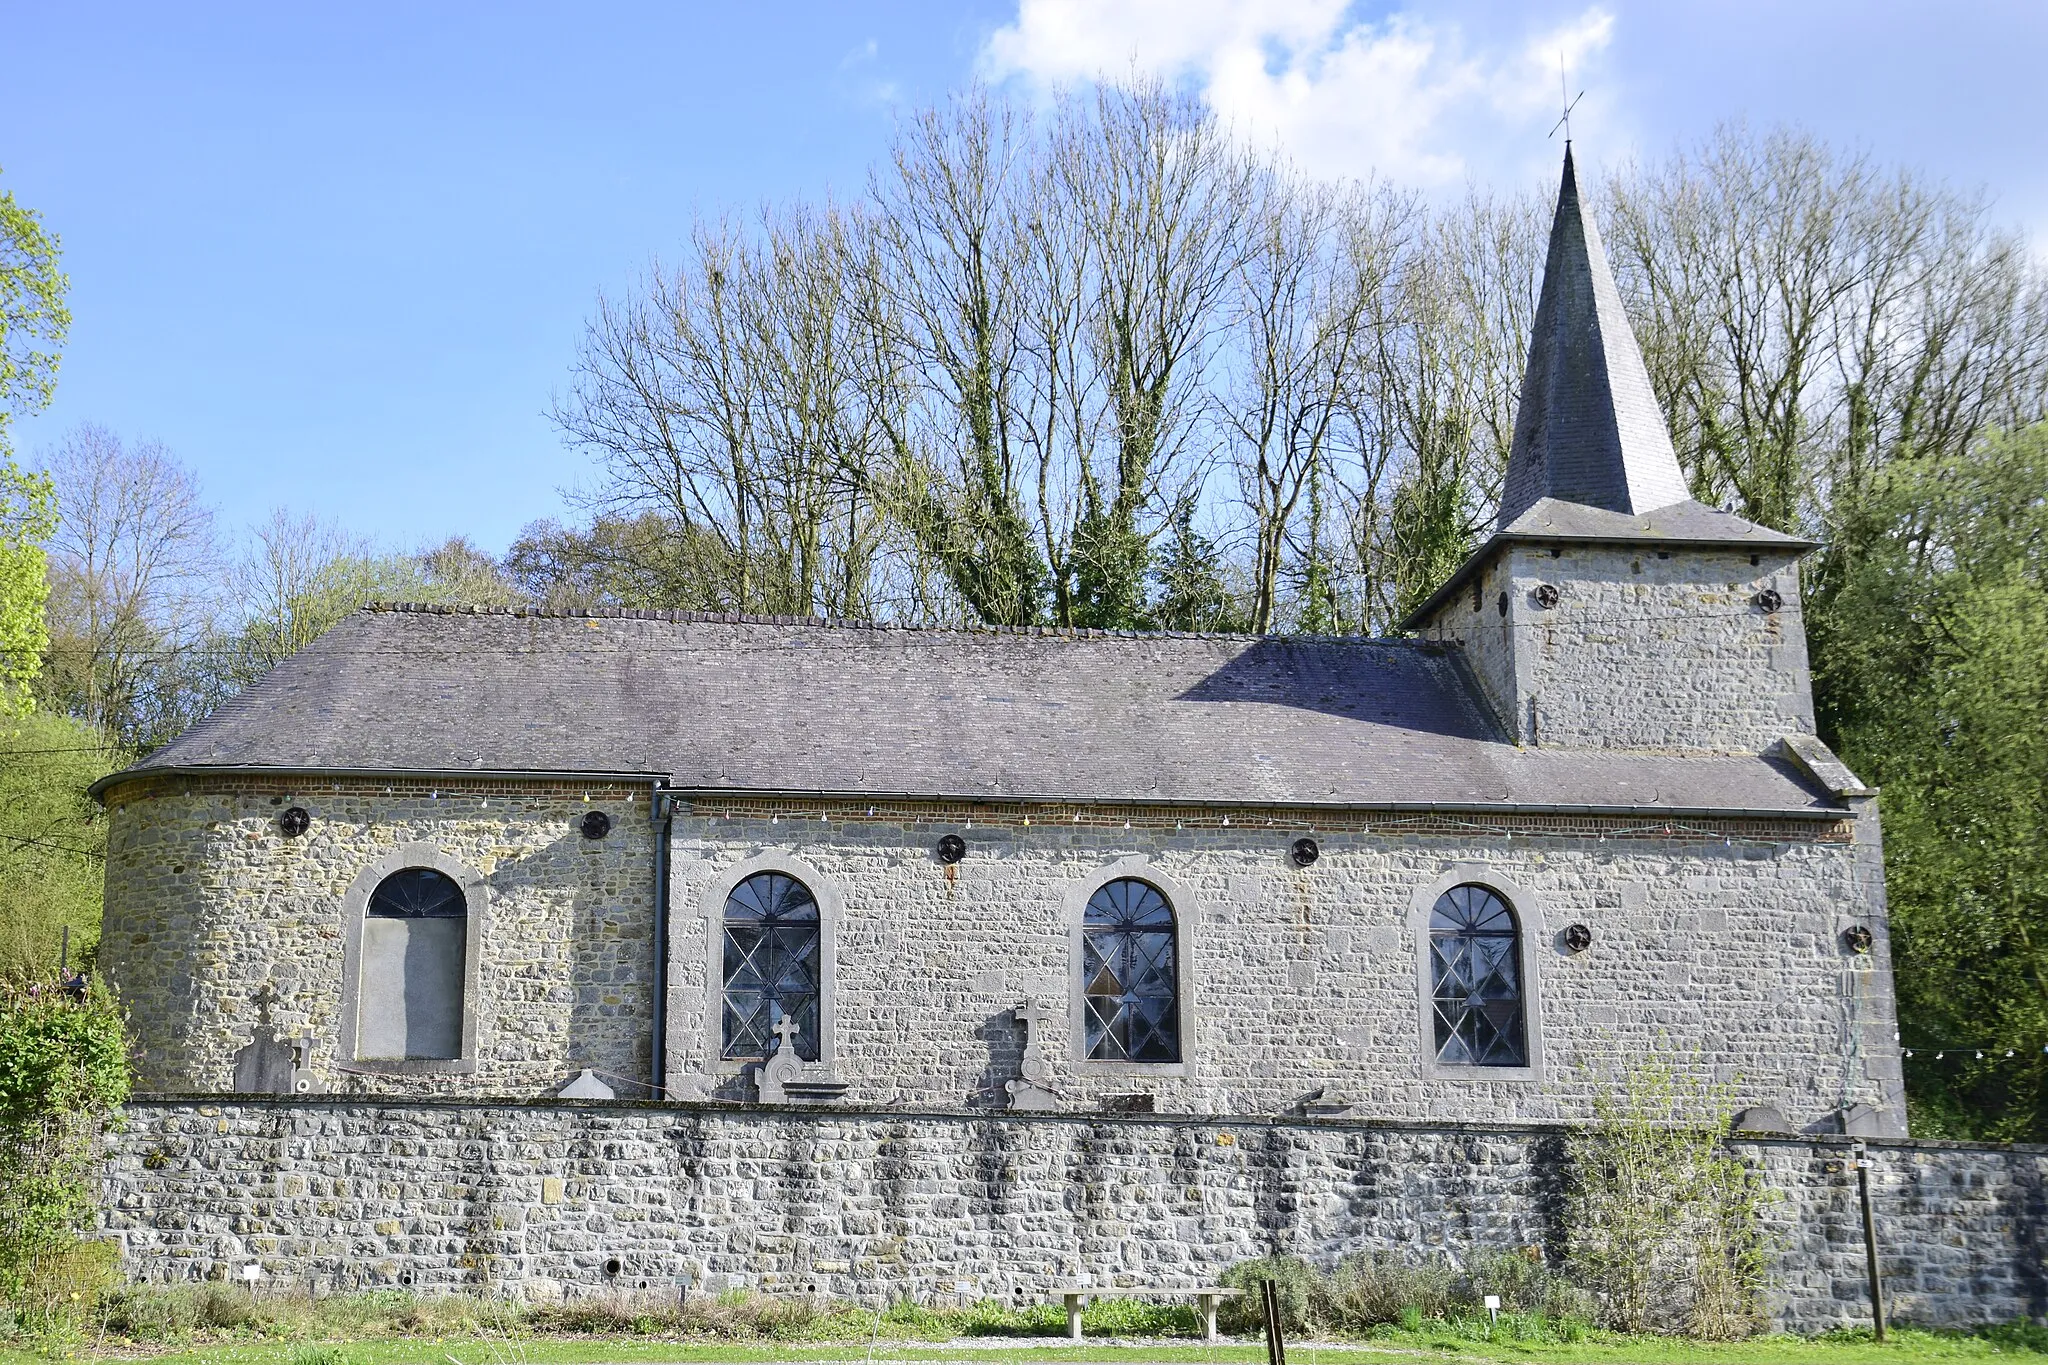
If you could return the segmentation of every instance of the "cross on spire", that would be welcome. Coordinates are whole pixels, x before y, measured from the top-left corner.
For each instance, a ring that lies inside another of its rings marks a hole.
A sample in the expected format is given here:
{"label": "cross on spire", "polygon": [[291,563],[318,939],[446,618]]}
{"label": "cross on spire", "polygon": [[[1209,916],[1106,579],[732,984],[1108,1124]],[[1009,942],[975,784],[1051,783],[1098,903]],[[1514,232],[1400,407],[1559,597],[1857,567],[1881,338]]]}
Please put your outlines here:
{"label": "cross on spire", "polygon": [[777,1051],[795,1052],[796,1038],[802,1029],[793,1016],[783,1013],[771,1029],[779,1039]]}
{"label": "cross on spire", "polygon": [[1569,95],[1565,69],[1564,55],[1560,51],[1560,88],[1563,110],[1561,118],[1553,127],[1548,136],[1554,136],[1560,127],[1565,131],[1567,146],[1571,143],[1570,115],[1578,102],[1583,99],[1584,89],[1575,97]]}

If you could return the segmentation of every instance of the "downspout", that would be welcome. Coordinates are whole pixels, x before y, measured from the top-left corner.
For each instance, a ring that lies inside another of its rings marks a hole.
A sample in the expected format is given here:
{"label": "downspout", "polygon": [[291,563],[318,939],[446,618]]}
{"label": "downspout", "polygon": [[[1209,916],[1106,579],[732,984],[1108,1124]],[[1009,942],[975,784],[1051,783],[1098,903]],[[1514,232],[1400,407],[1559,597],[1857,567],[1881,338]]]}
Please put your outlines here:
{"label": "downspout", "polygon": [[666,986],[669,949],[670,840],[673,815],[672,804],[662,784],[657,783],[651,795],[651,818],[654,825],[656,841],[654,856],[654,909],[652,929],[653,955],[649,1090],[651,1098],[660,1099],[666,1097],[665,1074]]}

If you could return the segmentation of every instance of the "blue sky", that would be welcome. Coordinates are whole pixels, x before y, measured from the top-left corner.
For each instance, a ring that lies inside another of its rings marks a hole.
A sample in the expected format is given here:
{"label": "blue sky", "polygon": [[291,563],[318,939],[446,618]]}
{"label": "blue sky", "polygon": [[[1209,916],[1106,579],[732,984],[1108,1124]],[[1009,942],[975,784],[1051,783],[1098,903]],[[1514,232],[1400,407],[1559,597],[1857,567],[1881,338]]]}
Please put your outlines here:
{"label": "blue sky", "polygon": [[1509,188],[1548,183],[1555,160],[1556,52],[1566,50],[1587,97],[1574,121],[1581,156],[1599,163],[1701,137],[1722,119],[1793,123],[1991,194],[1998,214],[2048,248],[2048,5],[1571,3],[1358,5],[1318,0],[972,0],[954,4],[624,5],[50,5],[1,0],[0,182],[63,236],[75,321],[54,406],[16,429],[27,454],[81,420],[164,441],[198,473],[231,532],[282,506],[316,513],[403,549],[461,532],[496,551],[532,518],[565,514],[560,492],[585,475],[546,417],[598,290],[617,290],[684,237],[693,214],[860,187],[899,110],[982,75],[1032,97],[1052,83],[1105,68],[1153,70],[1199,84],[1230,118],[1329,174],[1373,172],[1452,194],[1469,181]]}

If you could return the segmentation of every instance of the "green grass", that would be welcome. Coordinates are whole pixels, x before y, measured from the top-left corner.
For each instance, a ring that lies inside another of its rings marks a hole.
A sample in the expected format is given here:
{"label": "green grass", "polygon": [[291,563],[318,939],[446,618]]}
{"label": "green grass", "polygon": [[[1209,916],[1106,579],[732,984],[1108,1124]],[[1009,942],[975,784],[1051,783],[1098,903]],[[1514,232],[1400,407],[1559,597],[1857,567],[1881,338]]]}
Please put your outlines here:
{"label": "green grass", "polygon": [[[52,1359],[145,1359],[167,1365],[599,1365],[612,1361],[736,1365],[740,1362],[979,1363],[998,1365],[1105,1362],[1139,1365],[1261,1365],[1264,1344],[1252,1336],[1212,1346],[1199,1342],[1199,1325],[1189,1305],[1101,1298],[1088,1305],[1083,1344],[1067,1343],[1063,1308],[1051,1303],[924,1307],[901,1301],[879,1314],[847,1304],[737,1292],[693,1299],[681,1309],[666,1296],[616,1295],[541,1306],[462,1296],[424,1297],[388,1290],[325,1298],[259,1296],[221,1284],[166,1289],[134,1286],[114,1290],[64,1339],[0,1346],[0,1365]],[[1366,1365],[1405,1360],[1512,1362],[1768,1365],[1876,1365],[1925,1361],[2048,1360],[2048,1328],[2017,1326],[1974,1333],[1901,1330],[1881,1346],[1865,1332],[1713,1343],[1606,1333],[1576,1318],[1504,1312],[1496,1324],[1469,1307],[1450,1306],[1446,1316],[1427,1318],[1411,1306],[1402,1323],[1375,1326],[1339,1341],[1291,1341],[1291,1365]]]}
{"label": "green grass", "polygon": [[[610,1365],[614,1362],[672,1362],[678,1365],[739,1365],[743,1362],[970,1362],[979,1365],[1050,1365],[1102,1361],[1112,1365],[1256,1365],[1264,1360],[1264,1344],[1251,1340],[1208,1346],[1172,1341],[1003,1344],[877,1341],[871,1354],[868,1342],[792,1343],[546,1337],[484,1333],[346,1342],[223,1341],[166,1351],[125,1343],[80,1341],[66,1354],[77,1359],[149,1359],[153,1365]],[[1595,1332],[1573,1342],[1522,1339],[1505,1323],[1488,1338],[1484,1320],[1427,1323],[1419,1329],[1381,1328],[1366,1340],[1340,1343],[1290,1343],[1290,1365],[1373,1365],[1405,1359],[1515,1362],[1638,1362],[1642,1365],[1907,1365],[1918,1361],[2048,1360],[2048,1332],[2028,1327],[1962,1334],[1899,1329],[1881,1346],[1866,1331],[1807,1338],[1776,1336],[1731,1343],[1706,1343],[1664,1338],[1624,1338]],[[0,1347],[0,1365],[40,1365],[50,1354]]]}

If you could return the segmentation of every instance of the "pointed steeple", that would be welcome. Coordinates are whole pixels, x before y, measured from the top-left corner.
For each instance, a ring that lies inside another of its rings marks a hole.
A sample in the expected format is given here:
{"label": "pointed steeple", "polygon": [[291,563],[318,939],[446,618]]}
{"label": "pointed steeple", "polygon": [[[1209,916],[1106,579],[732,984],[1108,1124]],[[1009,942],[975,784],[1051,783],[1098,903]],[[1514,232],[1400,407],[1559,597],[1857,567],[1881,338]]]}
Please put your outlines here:
{"label": "pointed steeple", "polygon": [[1627,321],[1595,224],[1579,195],[1569,143],[1497,523],[1504,532],[1535,503],[1545,498],[1634,515],[1681,502],[1690,496],[1637,343]]}

